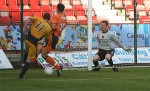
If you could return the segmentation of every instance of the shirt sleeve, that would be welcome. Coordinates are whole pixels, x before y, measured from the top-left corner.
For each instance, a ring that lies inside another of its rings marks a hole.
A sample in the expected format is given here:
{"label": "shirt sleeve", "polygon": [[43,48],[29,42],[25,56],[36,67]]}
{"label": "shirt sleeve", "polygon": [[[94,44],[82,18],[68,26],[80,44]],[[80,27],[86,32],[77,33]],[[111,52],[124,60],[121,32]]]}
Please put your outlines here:
{"label": "shirt sleeve", "polygon": [[112,41],[114,41],[116,45],[117,45],[122,48],[125,49],[125,47],[119,40],[115,35],[115,34],[112,33],[111,36]]}
{"label": "shirt sleeve", "polygon": [[31,22],[33,23],[39,19],[36,17],[31,17]]}

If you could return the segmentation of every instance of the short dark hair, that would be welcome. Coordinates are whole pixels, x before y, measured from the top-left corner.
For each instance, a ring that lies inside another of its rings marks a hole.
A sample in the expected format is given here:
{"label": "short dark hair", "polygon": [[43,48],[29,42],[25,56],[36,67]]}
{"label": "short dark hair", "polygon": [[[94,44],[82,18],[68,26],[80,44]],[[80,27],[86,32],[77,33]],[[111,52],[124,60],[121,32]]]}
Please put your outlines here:
{"label": "short dark hair", "polygon": [[105,20],[101,22],[104,23],[108,26],[109,22],[108,24],[108,21]]}
{"label": "short dark hair", "polygon": [[57,10],[60,12],[63,12],[65,8],[66,7],[62,4],[60,2],[57,6]]}
{"label": "short dark hair", "polygon": [[45,13],[43,16],[44,19],[49,20],[50,20],[50,14],[49,13]]}

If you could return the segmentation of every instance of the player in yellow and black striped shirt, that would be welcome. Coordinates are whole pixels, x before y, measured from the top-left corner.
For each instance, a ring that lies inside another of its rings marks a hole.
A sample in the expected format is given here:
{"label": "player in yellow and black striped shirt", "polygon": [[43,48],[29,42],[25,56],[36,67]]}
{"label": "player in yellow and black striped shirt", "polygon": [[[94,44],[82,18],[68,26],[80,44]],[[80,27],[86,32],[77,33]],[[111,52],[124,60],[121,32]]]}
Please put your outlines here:
{"label": "player in yellow and black striped shirt", "polygon": [[24,26],[25,28],[30,22],[32,23],[29,30],[28,34],[25,40],[26,48],[27,54],[28,52],[27,61],[26,60],[25,64],[20,74],[19,73],[19,78],[17,79],[23,79],[24,74],[25,74],[29,67],[31,62],[35,62],[37,57],[38,52],[39,50],[38,45],[43,43],[45,40],[49,40],[49,39],[51,35],[51,30],[52,30],[50,26],[44,19],[37,17],[29,17]]}

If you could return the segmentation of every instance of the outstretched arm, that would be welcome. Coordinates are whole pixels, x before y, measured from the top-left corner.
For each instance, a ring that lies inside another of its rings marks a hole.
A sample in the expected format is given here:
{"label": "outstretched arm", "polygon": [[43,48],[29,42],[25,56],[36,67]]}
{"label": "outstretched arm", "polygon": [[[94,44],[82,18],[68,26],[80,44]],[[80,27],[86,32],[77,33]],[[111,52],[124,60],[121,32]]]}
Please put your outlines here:
{"label": "outstretched arm", "polygon": [[131,48],[128,48],[124,46],[114,34],[112,34],[111,38],[116,44],[117,45],[122,48],[124,49],[122,50],[129,51],[131,50]]}

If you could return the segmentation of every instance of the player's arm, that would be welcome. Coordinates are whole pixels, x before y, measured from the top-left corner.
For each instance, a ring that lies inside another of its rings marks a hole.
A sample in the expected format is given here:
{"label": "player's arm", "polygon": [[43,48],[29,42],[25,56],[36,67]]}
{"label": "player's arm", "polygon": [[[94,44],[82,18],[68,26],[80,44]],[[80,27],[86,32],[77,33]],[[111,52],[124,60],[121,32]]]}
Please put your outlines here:
{"label": "player's arm", "polygon": [[50,26],[54,31],[56,29],[56,25],[49,21],[46,21]]}
{"label": "player's arm", "polygon": [[61,21],[63,22],[62,25],[63,23],[61,30],[60,29],[61,33],[65,28],[67,24],[67,20],[65,16],[64,19]]}
{"label": "player's arm", "polygon": [[96,41],[97,39],[99,45],[100,41],[100,40],[98,36],[98,32],[96,38]]}
{"label": "player's arm", "polygon": [[43,48],[45,46],[46,46],[51,38],[50,36],[52,36],[51,33],[52,32],[47,32],[45,35],[44,39],[42,43]]}
{"label": "player's arm", "polygon": [[24,25],[25,28],[28,24],[30,24],[31,21],[33,23],[39,19],[36,17],[29,17],[26,21]]}
{"label": "player's arm", "polygon": [[42,49],[43,45],[42,47],[42,44],[38,43],[37,46],[37,55],[41,53]]}
{"label": "player's arm", "polygon": [[61,33],[65,28],[67,24],[67,21],[65,13],[63,12],[62,22],[61,31],[60,29]]}
{"label": "player's arm", "polygon": [[54,30],[56,29],[56,23],[50,23],[51,28]]}
{"label": "player's arm", "polygon": [[[50,36],[46,36],[45,39],[45,43],[47,44],[50,38]],[[43,43],[43,45],[44,45],[44,44]]]}
{"label": "player's arm", "polygon": [[38,43],[39,44],[43,45],[41,46],[46,46],[50,38],[51,37],[46,36],[44,38],[43,36],[43,40],[42,38]]}
{"label": "player's arm", "polygon": [[47,45],[49,38],[50,37],[44,36],[46,37],[42,37],[44,38],[38,42],[37,47],[37,54],[40,54],[42,50],[42,47],[45,47]]}
{"label": "player's arm", "polygon": [[25,22],[23,29],[24,34],[26,31],[27,25],[31,22],[32,18],[33,17],[29,17]]}
{"label": "player's arm", "polygon": [[51,22],[51,26],[52,30],[55,30],[56,28],[56,24],[58,21],[56,16],[54,15],[52,18]]}
{"label": "player's arm", "polygon": [[61,22],[62,22],[61,27],[61,31],[60,29],[61,33],[65,28],[67,24],[67,19],[65,13],[63,11],[63,16]]}
{"label": "player's arm", "polygon": [[114,34],[113,35],[112,33],[111,38],[116,44],[117,45],[122,48],[122,49],[126,51],[130,51],[131,49],[124,46]]}
{"label": "player's arm", "polygon": [[29,26],[33,23],[39,19],[36,17],[32,17],[32,16],[28,18],[25,23],[23,29],[24,34],[26,31],[27,30],[29,29]]}

